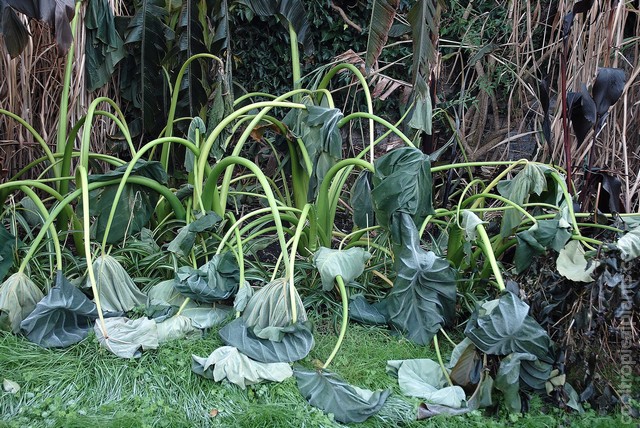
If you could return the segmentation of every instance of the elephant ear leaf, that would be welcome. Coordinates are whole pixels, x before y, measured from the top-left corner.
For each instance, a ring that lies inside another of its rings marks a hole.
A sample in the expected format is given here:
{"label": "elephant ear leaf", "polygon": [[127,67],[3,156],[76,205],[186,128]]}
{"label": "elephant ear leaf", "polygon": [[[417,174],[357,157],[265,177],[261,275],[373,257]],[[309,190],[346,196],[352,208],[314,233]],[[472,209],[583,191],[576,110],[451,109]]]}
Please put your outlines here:
{"label": "elephant ear leaf", "polygon": [[320,274],[324,291],[330,291],[333,287],[333,282],[337,276],[341,276],[346,284],[352,281],[363,273],[366,261],[372,256],[362,248],[358,247],[354,247],[347,250],[337,250],[321,247],[314,255],[314,263]]}
{"label": "elephant ear leaf", "polygon": [[552,361],[549,356],[549,351],[552,345],[551,341],[545,330],[528,314],[529,306],[510,292],[506,292],[499,299],[487,302],[478,308],[472,316],[465,330],[465,335],[475,344],[478,349],[487,354],[494,355],[508,355],[514,352],[529,353],[544,361]]}
{"label": "elephant ear leaf", "polygon": [[520,374],[522,361],[534,361],[538,359],[533,355],[528,353],[512,353],[501,360],[497,375],[495,381],[495,386],[503,393],[507,406],[510,411],[518,413],[522,412],[522,402],[520,394]]}
{"label": "elephant ear leaf", "polygon": [[406,213],[411,217],[416,225],[420,225],[427,216],[434,213],[432,199],[432,180],[430,158],[418,149],[409,147],[394,150],[376,160],[372,194],[376,218],[381,226],[391,229],[393,238],[397,241],[399,230],[392,223],[396,213]]}
{"label": "elephant ear leaf", "polygon": [[623,260],[628,261],[632,260],[640,256],[640,226],[638,226],[628,232],[624,235],[617,241],[617,245],[621,252]]}
{"label": "elephant ear leaf", "polygon": [[16,244],[16,237],[6,231],[5,227],[0,227],[0,281],[2,281],[9,271],[12,266],[14,261],[13,258],[14,251]]}
{"label": "elephant ear leaf", "polygon": [[198,302],[211,303],[221,300],[225,300],[229,298],[237,291],[239,284],[239,268],[235,256],[230,252],[214,255],[210,261],[206,263],[198,269],[194,269],[188,266],[179,268],[175,285],[176,289],[182,294]]}
{"label": "elephant ear leaf", "polygon": [[156,321],[145,318],[140,318],[133,320],[123,317],[113,317],[104,319],[104,326],[107,332],[103,331],[101,322],[97,321],[94,328],[99,343],[114,354],[122,358],[137,358],[141,356],[141,350],[153,349],[157,349],[159,345],[157,327]]}
{"label": "elephant ear leaf", "polygon": [[370,391],[350,385],[333,373],[325,371],[308,370],[301,368],[295,368],[294,372],[300,392],[311,405],[333,415],[338,422],[345,423],[356,423],[364,421],[381,409],[391,392],[390,390]]}
{"label": "elephant ear leaf", "polygon": [[96,274],[96,283],[103,310],[117,313],[130,311],[139,306],[143,306],[147,300],[147,296],[139,290],[131,278],[119,262],[111,256],[105,255],[96,258],[93,264],[93,269]]}
{"label": "elephant ear leaf", "polygon": [[599,68],[597,76],[592,89],[593,97],[596,109],[598,121],[597,126],[598,131],[603,126],[610,107],[618,101],[624,89],[626,78],[624,70],[616,68]]}
{"label": "elephant ear leaf", "polygon": [[17,272],[11,276],[0,285],[0,330],[10,330],[14,333],[19,333],[21,322],[34,310],[37,304],[44,296],[40,289],[23,273]]}
{"label": "elephant ear leaf", "polygon": [[594,126],[596,122],[596,105],[593,99],[587,90],[585,85],[583,83],[581,91],[580,93],[570,92],[567,95],[567,102],[572,125],[579,145],[583,143],[588,133]]}
{"label": "elephant ear leaf", "polygon": [[91,301],[77,288],[70,283],[60,271],[57,272],[55,285],[43,299],[38,303],[33,311],[21,324],[21,330],[29,340],[43,347],[65,347],[79,342],[86,337],[94,321],[98,316],[96,305]]}
{"label": "elephant ear leaf", "polygon": [[455,313],[456,291],[456,273],[447,260],[437,256],[433,252],[423,250],[420,246],[420,241],[417,230],[409,214],[400,214],[398,222],[402,230],[401,243],[394,249],[396,277],[393,288],[384,300],[390,323],[405,334],[411,341],[423,345],[429,342],[438,330],[452,319]]}
{"label": "elephant ear leaf", "polygon": [[375,225],[375,221],[373,203],[371,194],[372,190],[372,171],[364,170],[357,177],[351,189],[350,204],[353,210],[353,223],[360,228],[363,228]]}
{"label": "elephant ear leaf", "polygon": [[[157,192],[144,185],[127,183],[116,201],[118,185],[111,185],[99,188],[90,192],[90,214],[96,217],[95,224],[96,239],[101,240],[107,232],[106,228],[113,203],[117,202],[117,208],[109,232],[107,243],[115,244],[121,242],[126,233],[133,235],[142,230],[148,223],[155,209],[159,196]],[[151,161],[137,161],[130,175],[148,178],[160,184],[166,184],[169,178],[159,162]],[[89,176],[89,183],[109,181],[123,177],[128,165],[123,165],[105,174],[93,174]]]}

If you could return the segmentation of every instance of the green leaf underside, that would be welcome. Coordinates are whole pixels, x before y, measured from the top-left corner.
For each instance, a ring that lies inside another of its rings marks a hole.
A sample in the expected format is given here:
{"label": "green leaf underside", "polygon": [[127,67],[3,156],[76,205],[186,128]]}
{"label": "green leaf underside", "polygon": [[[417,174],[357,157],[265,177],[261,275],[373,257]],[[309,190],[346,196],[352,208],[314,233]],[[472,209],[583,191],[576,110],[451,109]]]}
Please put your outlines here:
{"label": "green leaf underside", "polygon": [[528,353],[512,353],[501,360],[497,375],[495,381],[495,386],[503,393],[507,406],[510,411],[518,413],[522,412],[522,403],[520,395],[520,374],[521,364],[522,360],[533,361],[537,360],[536,356]]}
{"label": "green leaf underside", "polygon": [[198,302],[211,303],[230,298],[237,290],[239,282],[239,268],[235,256],[230,252],[214,255],[211,260],[197,269],[188,266],[180,267],[176,273],[176,278],[175,287],[181,294]]}
{"label": "green leaf underside", "polygon": [[375,220],[372,196],[372,182],[373,172],[366,170],[362,170],[356,179],[351,189],[350,196],[350,204],[353,210],[353,223],[360,228],[370,227],[375,225]]}
{"label": "green leaf underside", "polygon": [[106,339],[100,321],[96,321],[94,329],[97,338],[100,344],[114,354],[122,358],[140,358],[142,350],[157,349],[159,345],[156,322],[147,318],[140,318],[133,320],[123,317],[114,317],[104,319],[107,332]]}
{"label": "green leaf underside", "polygon": [[222,328],[218,333],[225,344],[235,347],[241,352],[254,360],[266,363],[287,362],[297,361],[307,356],[314,344],[314,339],[309,327],[302,323],[297,323],[282,330],[282,339],[278,342],[256,337],[247,327],[243,318],[237,318]]}
{"label": "green leaf underside", "polygon": [[350,319],[367,324],[379,325],[383,325],[387,324],[387,317],[384,311],[381,310],[380,305],[373,305],[368,303],[363,295],[357,295],[352,297],[349,303],[348,310]]}
{"label": "green leaf underside", "polygon": [[143,306],[147,300],[147,296],[139,290],[131,278],[119,262],[111,256],[101,256],[96,258],[93,264],[93,268],[96,280],[96,284],[100,298],[100,303],[104,311],[117,313],[129,311],[139,306]]}
{"label": "green leaf underside", "polygon": [[21,324],[22,331],[29,340],[43,347],[65,347],[77,343],[86,338],[89,331],[98,315],[96,305],[91,301],[77,288],[72,285],[59,270],[56,275],[56,282],[47,295],[39,302],[34,310]]}
{"label": "green leaf underside", "polygon": [[520,273],[530,266],[536,256],[543,254],[549,248],[559,251],[563,248],[571,236],[571,232],[569,224],[560,219],[550,219],[548,220],[540,220],[529,229],[516,234],[517,245],[514,260],[516,267],[516,271]]}
{"label": "green leaf underside", "polygon": [[632,260],[640,256],[640,226],[636,226],[636,227],[628,232],[624,235],[617,241],[617,245],[621,252],[623,260],[628,261]]}
{"label": "green leaf underside", "polygon": [[530,307],[510,292],[506,292],[498,299],[486,303],[474,312],[465,330],[465,335],[475,344],[478,349],[487,354],[496,355],[507,355],[515,352],[532,354],[544,361],[554,361],[548,354],[552,343],[545,330],[528,314]]}
{"label": "green leaf underside", "polygon": [[391,390],[373,391],[358,388],[347,383],[335,374],[325,371],[307,370],[303,368],[295,367],[294,372],[300,392],[311,405],[320,409],[327,413],[333,414],[336,420],[342,423],[353,423],[362,422],[379,411],[390,394]]}
{"label": "green leaf underside", "polygon": [[578,282],[591,282],[594,280],[591,275],[597,266],[597,261],[588,262],[585,257],[585,252],[581,243],[576,240],[568,242],[560,252],[556,261],[556,267],[559,273],[570,280]]}
{"label": "green leaf underside", "polygon": [[30,315],[44,296],[41,290],[23,273],[18,272],[12,275],[0,285],[0,330],[9,330],[16,334],[19,333],[22,321]]}
{"label": "green leaf underside", "polygon": [[175,238],[168,245],[167,250],[181,256],[185,256],[189,254],[193,247],[198,233],[205,231],[212,230],[214,226],[220,222],[221,218],[214,212],[208,212],[186,226],[181,228]]}
{"label": "green leaf underside", "polygon": [[321,277],[323,290],[330,291],[334,286],[334,281],[337,276],[341,276],[346,285],[352,281],[363,273],[366,261],[372,256],[361,247],[354,247],[347,250],[337,250],[321,247],[314,255],[314,263],[319,272]]}
{"label": "green leaf underside", "polygon": [[236,348],[229,346],[223,346],[215,350],[206,358],[196,356],[192,354],[192,370],[197,374],[206,378],[219,382],[226,379],[244,389],[249,385],[259,383],[265,380],[280,382],[292,376],[293,372],[288,363],[263,363],[252,360],[248,357],[239,352]]}
{"label": "green leaf underside", "polygon": [[423,250],[420,246],[418,232],[411,218],[406,214],[400,214],[397,222],[401,224],[402,237],[401,242],[394,251],[396,261],[395,268],[397,275],[393,287],[385,299],[386,307],[390,323],[404,334],[413,342],[424,345],[428,343],[432,338],[455,314],[456,288],[456,272],[449,264],[447,260],[436,256],[433,252]]}

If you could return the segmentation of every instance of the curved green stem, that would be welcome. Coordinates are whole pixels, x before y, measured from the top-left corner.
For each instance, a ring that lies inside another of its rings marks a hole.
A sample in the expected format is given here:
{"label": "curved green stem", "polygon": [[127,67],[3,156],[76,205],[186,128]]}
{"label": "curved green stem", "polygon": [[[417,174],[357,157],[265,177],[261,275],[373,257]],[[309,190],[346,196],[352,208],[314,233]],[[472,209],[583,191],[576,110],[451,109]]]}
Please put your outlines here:
{"label": "curved green stem", "polygon": [[477,224],[476,229],[478,234],[482,245],[484,249],[485,256],[489,261],[495,277],[498,288],[501,291],[505,290],[505,285],[499,268],[497,262],[495,255],[492,250],[491,242],[484,228],[483,224]]}
{"label": "curved green stem", "polygon": [[294,275],[293,275],[295,259],[299,242],[303,232],[308,214],[312,204],[306,204],[303,209],[298,222],[291,246],[290,263],[289,290],[291,306],[292,323],[295,324],[297,320],[297,308],[295,302],[295,292]]}
{"label": "curved green stem", "polygon": [[336,344],[333,349],[330,355],[321,368],[325,369],[327,368],[336,355],[343,341],[346,331],[348,323],[348,298],[344,282],[342,277],[339,274],[336,278],[336,282],[340,293],[342,306],[342,316],[341,327],[339,335]]}
{"label": "curved green stem", "polygon": [[[401,131],[393,124],[382,118],[376,115],[364,112],[354,112],[344,117],[338,122],[337,126],[341,128],[347,123],[352,120],[360,118],[365,118],[376,122],[386,127],[390,131],[396,135],[406,144],[411,147],[415,147],[412,141]],[[371,144],[375,145],[373,141]]]}
{"label": "curved green stem", "polygon": [[442,371],[449,385],[449,386],[453,386],[453,382],[452,382],[448,371],[447,371],[442,358],[439,346],[438,338],[437,337],[437,332],[433,337],[434,348],[435,348],[437,358]]}

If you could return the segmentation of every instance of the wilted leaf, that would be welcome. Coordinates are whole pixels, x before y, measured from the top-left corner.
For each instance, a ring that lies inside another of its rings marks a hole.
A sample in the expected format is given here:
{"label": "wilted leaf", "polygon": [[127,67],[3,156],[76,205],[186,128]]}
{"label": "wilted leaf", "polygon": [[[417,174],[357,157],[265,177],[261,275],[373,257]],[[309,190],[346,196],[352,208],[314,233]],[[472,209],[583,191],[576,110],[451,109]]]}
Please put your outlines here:
{"label": "wilted leaf", "polygon": [[[199,147],[202,141],[206,138],[207,132],[206,126],[204,122],[201,118],[196,116],[191,120],[188,131],[187,138],[190,142]],[[185,157],[184,164],[185,170],[189,173],[193,171],[195,160],[195,156],[192,151],[187,149],[185,153]]]}
{"label": "wilted leaf", "polygon": [[454,384],[462,387],[467,392],[473,391],[473,387],[479,383],[482,377],[483,362],[481,355],[477,352],[474,344],[469,341],[469,344],[456,359],[455,364],[452,365],[449,375],[451,380]]}
{"label": "wilted leaf", "polygon": [[[97,257],[93,263],[93,268],[98,292],[102,309],[109,312],[126,312],[131,310],[138,306],[143,306],[147,300],[147,296],[142,293],[122,266],[116,259],[108,255]],[[89,281],[87,277],[87,285],[90,286]]]}
{"label": "wilted leaf", "polygon": [[469,321],[465,330],[465,335],[475,344],[478,349],[487,354],[494,355],[507,355],[515,352],[522,353],[530,353],[543,360],[549,361],[549,350],[551,346],[551,341],[545,330],[528,314],[530,307],[510,292],[506,292],[498,299],[486,303],[476,310]]}
{"label": "wilted leaf", "polygon": [[56,275],[56,282],[47,295],[38,303],[33,311],[21,324],[22,331],[29,340],[43,347],[65,347],[79,342],[85,338],[98,314],[95,304],[91,301],[77,288],[70,283],[59,270]]}
{"label": "wilted leaf", "polygon": [[565,277],[573,281],[580,282],[592,282],[593,280],[591,274],[597,266],[597,262],[595,261],[588,263],[585,257],[585,252],[580,242],[576,240],[573,240],[568,242],[564,248],[559,253],[556,263],[558,272]]}
{"label": "wilted leaf", "polygon": [[379,411],[390,394],[391,390],[375,391],[365,390],[352,386],[341,379],[334,373],[323,371],[308,370],[301,368],[296,368],[294,372],[300,392],[311,405],[320,409],[327,413],[333,414],[336,420],[342,423],[362,422]]}
{"label": "wilted leaf", "polygon": [[502,359],[496,376],[495,383],[496,388],[502,391],[507,405],[510,411],[518,413],[522,411],[520,392],[520,369],[522,360],[535,361],[537,357],[528,353],[513,353]]}
{"label": "wilted leaf", "polygon": [[182,315],[190,319],[193,326],[198,329],[206,329],[220,324],[226,320],[232,312],[232,308],[223,305],[215,304],[212,306],[189,307],[183,310]]}
{"label": "wilted leaf", "polygon": [[9,277],[0,286],[0,330],[8,329],[15,333],[19,333],[21,322],[34,310],[37,304],[44,296],[41,290],[23,273],[17,272]]}
{"label": "wilted leaf", "polygon": [[123,317],[114,317],[104,319],[107,337],[105,339],[105,333],[102,329],[101,321],[97,320],[94,327],[95,334],[100,344],[116,355],[122,358],[137,358],[141,356],[141,350],[157,349],[159,345],[156,321],[145,318],[141,318],[133,320]]}
{"label": "wilted leaf", "polygon": [[197,330],[193,327],[191,319],[183,315],[175,315],[161,322],[156,322],[157,339],[159,344],[173,340],[181,339]]}
{"label": "wilted leaf", "polygon": [[401,390],[404,395],[421,398],[433,404],[437,404],[453,408],[458,408],[463,407],[466,396],[464,390],[459,386],[448,386],[447,380],[439,364],[429,359],[414,359],[412,360],[395,360],[387,362],[388,370],[397,371],[398,382]]}
{"label": "wilted leaf", "polygon": [[21,390],[20,386],[17,382],[7,379],[3,379],[3,391],[6,393],[15,394]]}
{"label": "wilted leaf", "polygon": [[550,362],[546,362],[539,359],[532,360],[522,359],[520,363],[520,373],[521,387],[525,387],[530,390],[537,391],[541,391],[545,390],[545,383],[550,377],[552,366]]}
{"label": "wilted leaf", "polygon": [[582,84],[581,93],[571,92],[567,93],[567,104],[572,125],[578,141],[578,145],[582,144],[588,133],[594,126],[596,121],[596,106],[591,96],[588,92],[586,86]]}
{"label": "wilted leaf", "polygon": [[277,341],[281,340],[285,330],[289,328],[292,322],[291,304],[291,292],[292,290],[294,299],[293,303],[297,309],[297,321],[305,322],[307,318],[303,303],[295,287],[291,290],[291,283],[283,277],[270,282],[259,290],[251,297],[243,314],[243,318],[247,327],[250,329],[253,334],[259,338]]}
{"label": "wilted leaf", "polygon": [[624,70],[617,68],[598,68],[598,73],[592,89],[594,103],[597,111],[598,123],[597,128],[600,129],[603,125],[610,107],[617,102],[623,92],[625,84],[626,78]]}
{"label": "wilted leaf", "polygon": [[84,69],[86,74],[87,91],[91,92],[105,85],[111,78],[119,61],[125,57],[124,42],[116,29],[113,11],[107,0],[95,0],[87,3],[84,22],[86,35],[85,50],[86,65]]}
{"label": "wilted leaf", "polygon": [[462,210],[461,216],[462,214],[461,225],[463,230],[465,234],[465,239],[468,241],[475,241],[477,238],[477,226],[481,224],[488,224],[479,218],[473,211],[467,210]]}
{"label": "wilted leaf", "polygon": [[413,342],[424,345],[430,341],[435,333],[455,315],[456,287],[456,272],[449,264],[447,260],[437,256],[432,251],[426,251],[421,248],[417,229],[408,214],[399,214],[401,220],[395,220],[400,224],[401,232],[401,244],[396,246],[394,251],[397,276],[394,282],[394,286],[384,300],[386,304],[389,322],[404,334]]}
{"label": "wilted leaf", "polygon": [[526,268],[530,266],[536,256],[544,253],[547,248],[552,248],[559,252],[563,248],[571,236],[570,225],[561,219],[555,219],[539,220],[536,224],[532,225],[529,229],[516,234],[517,243],[514,260],[516,267],[517,273],[523,272]]}
{"label": "wilted leaf", "polygon": [[398,240],[399,226],[393,227],[392,220],[397,218],[395,213],[406,213],[411,217],[415,225],[421,225],[427,216],[434,213],[432,202],[432,179],[430,167],[430,158],[416,148],[407,147],[394,150],[379,158],[375,162],[375,173],[373,179],[373,186],[372,195],[376,218],[381,226],[391,229],[393,238]]}
{"label": "wilted leaf", "polygon": [[628,232],[619,239],[616,244],[619,249],[620,249],[623,260],[628,261],[632,260],[640,255],[640,226],[638,226]]}
{"label": "wilted leaf", "polygon": [[366,261],[372,256],[361,247],[354,247],[347,250],[337,250],[321,247],[314,255],[314,263],[320,274],[322,282],[323,290],[330,291],[334,286],[334,281],[337,276],[341,276],[346,285],[352,281],[363,273]]}
{"label": "wilted leaf", "polygon": [[189,254],[193,247],[198,233],[208,230],[211,230],[221,219],[215,212],[211,211],[201,216],[191,223],[186,226],[181,228],[177,235],[168,245],[167,250],[182,256]]}
{"label": "wilted leaf", "polygon": [[480,381],[471,397],[466,401],[466,406],[458,408],[454,408],[437,404],[429,403],[421,403],[418,408],[417,420],[420,420],[439,415],[460,415],[485,407],[493,405],[492,395],[493,383],[493,378],[486,373]]}
{"label": "wilted leaf", "polygon": [[309,327],[304,324],[299,322],[286,328],[282,328],[282,338],[278,342],[266,339],[257,338],[246,325],[244,319],[241,317],[224,326],[219,332],[219,334],[225,344],[236,347],[241,352],[254,360],[267,363],[282,362],[290,362],[297,361],[307,356],[314,344],[314,339]]}
{"label": "wilted leaf", "polygon": [[195,373],[204,377],[218,382],[226,378],[230,382],[240,386],[243,390],[248,385],[259,383],[264,380],[279,382],[292,376],[293,372],[288,363],[263,363],[252,360],[248,357],[239,352],[236,348],[229,346],[224,346],[214,350],[206,359],[192,354],[192,368]]}
{"label": "wilted leaf", "polygon": [[214,255],[211,260],[203,265],[198,270],[187,266],[179,268],[176,274],[177,279],[175,285],[176,289],[182,294],[199,302],[211,303],[230,298],[237,290],[239,283],[239,270],[236,258],[231,252]]}
{"label": "wilted leaf", "polygon": [[350,300],[348,308],[349,318],[353,320],[367,324],[379,325],[383,325],[387,323],[387,316],[381,309],[380,304],[374,305],[368,303],[363,295],[354,295]]}

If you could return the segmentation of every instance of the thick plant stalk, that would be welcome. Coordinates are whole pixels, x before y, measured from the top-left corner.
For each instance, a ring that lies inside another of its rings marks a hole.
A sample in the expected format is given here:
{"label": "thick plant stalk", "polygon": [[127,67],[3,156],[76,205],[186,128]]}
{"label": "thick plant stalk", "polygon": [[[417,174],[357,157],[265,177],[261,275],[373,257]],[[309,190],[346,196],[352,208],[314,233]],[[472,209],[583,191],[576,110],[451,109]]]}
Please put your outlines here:
{"label": "thick plant stalk", "polygon": [[[293,88],[295,90],[300,89],[301,85],[301,71],[299,53],[297,34],[292,25],[289,21],[289,25],[290,45],[292,66]],[[295,102],[299,102],[299,94],[294,97]]]}
{"label": "thick plant stalk", "polygon": [[339,335],[336,344],[333,349],[330,355],[321,368],[326,369],[332,361],[336,355],[344,339],[346,332],[348,321],[348,297],[346,291],[345,285],[342,277],[339,274],[336,279],[341,297],[342,307],[342,316],[341,327]]}
{"label": "thick plant stalk", "polygon": [[297,320],[297,308],[295,304],[295,293],[294,274],[293,276],[294,269],[295,257],[297,253],[297,248],[307,219],[311,206],[310,204],[306,204],[302,211],[293,239],[291,247],[290,259],[290,265],[287,269],[288,275],[290,300],[291,304],[291,315],[292,323],[295,324]]}
{"label": "thick plant stalk", "polygon": [[498,288],[500,291],[504,291],[506,287],[505,286],[504,281],[497,263],[497,261],[494,252],[493,254],[491,243],[483,224],[479,224],[475,227],[478,234],[484,250],[485,256],[488,259],[495,277]]}
{"label": "thick plant stalk", "polygon": [[448,371],[447,371],[443,361],[439,346],[439,342],[437,336],[437,332],[433,337],[434,348],[435,348],[437,359],[443,373],[449,385],[449,386],[453,386],[453,382],[452,382]]}

